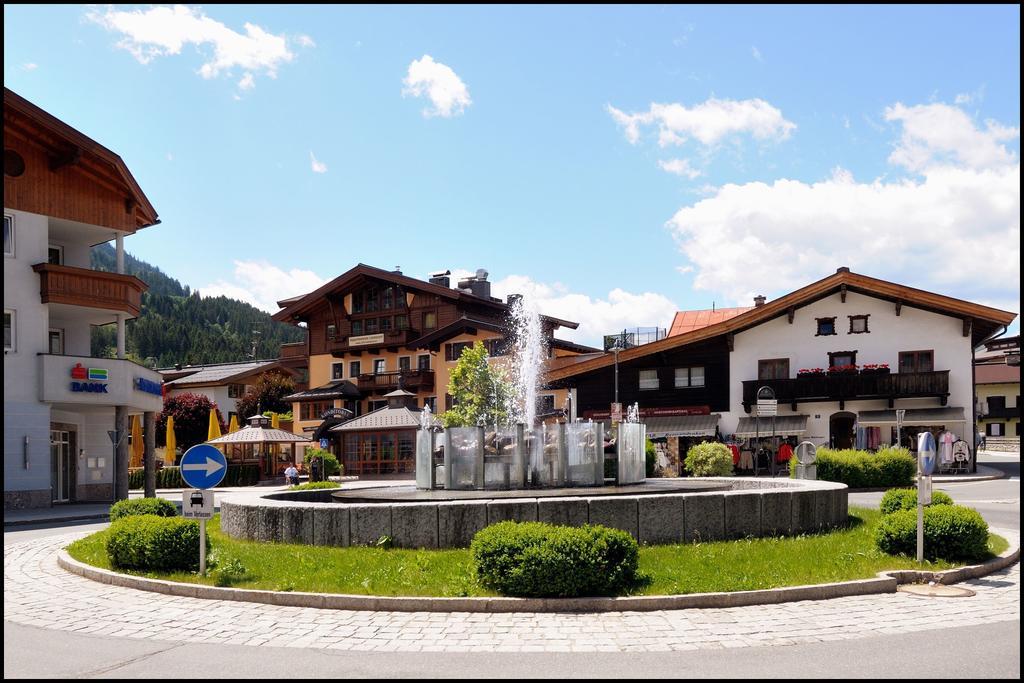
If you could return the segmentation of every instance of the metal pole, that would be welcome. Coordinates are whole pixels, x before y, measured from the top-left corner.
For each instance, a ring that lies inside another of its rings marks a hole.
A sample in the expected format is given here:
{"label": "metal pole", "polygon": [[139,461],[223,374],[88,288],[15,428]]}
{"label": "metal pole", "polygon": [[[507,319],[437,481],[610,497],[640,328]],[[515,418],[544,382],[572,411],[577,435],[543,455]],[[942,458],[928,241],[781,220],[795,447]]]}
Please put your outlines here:
{"label": "metal pole", "polygon": [[618,390],[619,386],[618,377],[618,358],[619,348],[617,344],[613,347],[614,357],[614,403],[619,403]]}
{"label": "metal pole", "polygon": [[206,519],[200,519],[200,575],[205,577],[206,573],[206,550],[205,546],[206,542]]}
{"label": "metal pole", "polygon": [[924,545],[923,532],[923,500],[921,488],[923,475],[922,476],[920,452],[918,453],[917,464],[917,471],[918,475],[917,484],[917,543],[916,547],[917,563],[923,562],[923,549]]}

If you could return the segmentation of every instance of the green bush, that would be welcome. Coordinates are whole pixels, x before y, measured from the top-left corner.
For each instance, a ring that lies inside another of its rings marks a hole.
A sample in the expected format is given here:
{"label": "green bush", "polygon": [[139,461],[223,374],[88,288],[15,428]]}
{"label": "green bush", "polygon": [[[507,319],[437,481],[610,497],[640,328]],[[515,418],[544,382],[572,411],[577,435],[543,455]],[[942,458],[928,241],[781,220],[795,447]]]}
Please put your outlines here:
{"label": "green bush", "polygon": [[[883,515],[890,514],[899,510],[916,510],[917,504],[917,489],[911,488],[909,489],[891,489],[884,494],[880,506],[880,510]],[[931,505],[954,505],[952,498],[947,494],[941,491],[933,491]]]}
{"label": "green bush", "polygon": [[214,579],[215,585],[219,587],[229,587],[234,584],[244,580],[250,576],[248,570],[245,566],[238,558],[232,557],[217,561],[213,570],[211,573]]}
{"label": "green bush", "polygon": [[691,447],[687,452],[684,462],[685,469],[693,476],[730,476],[733,472],[733,464],[732,453],[726,445],[718,442],[703,442]]}
{"label": "green bush", "polygon": [[322,474],[324,476],[332,476],[342,473],[342,467],[335,455],[328,451],[317,448],[307,448],[304,457],[304,462],[309,470],[313,456],[317,458],[323,457],[323,466],[325,470]]}
{"label": "green bush", "polygon": [[[199,563],[199,522],[178,517],[169,518],[152,515],[124,517],[110,525],[106,548],[109,561],[114,568],[167,571],[174,570],[192,570],[197,568]],[[207,548],[211,545],[207,537]]]}
{"label": "green bush", "polygon": [[156,515],[162,517],[174,517],[178,515],[177,506],[172,502],[162,498],[138,498],[118,501],[110,507],[110,521],[114,522],[125,517],[143,515]]}
{"label": "green bush", "polygon": [[144,468],[131,468],[129,471],[129,489],[140,490],[144,488]]}
{"label": "green bush", "polygon": [[[218,486],[226,487],[233,486],[249,486],[258,483],[260,474],[259,465],[255,464],[228,464],[223,481]],[[156,488],[160,489],[173,488],[185,488],[186,486],[181,476],[179,466],[167,466],[156,471]],[[142,468],[130,471],[129,480],[129,488],[136,490],[144,488],[144,472]]]}
{"label": "green bush", "polygon": [[290,486],[287,490],[294,491],[325,489],[330,489],[339,488],[340,486],[339,482],[327,481],[321,481],[317,482],[307,482],[297,485]]}
{"label": "green bush", "polygon": [[558,526],[535,522],[520,523],[508,521],[489,526],[476,534],[470,547],[479,583],[506,595],[528,597],[569,597],[602,595],[613,596],[628,590],[638,582],[638,547],[636,541],[626,532],[595,525],[576,527]]}
{"label": "green bush", "polygon": [[[929,560],[942,559],[951,561],[984,559],[988,553],[988,526],[979,513],[971,508],[955,505],[937,505],[924,508],[924,557]],[[882,517],[875,536],[876,545],[882,551],[889,554],[916,555],[917,531],[917,510],[898,510]]]}
{"label": "green bush", "polygon": [[647,438],[645,446],[645,477],[654,477],[657,463],[657,452],[653,442]]}
{"label": "green bush", "polygon": [[[820,447],[817,451],[817,479],[845,484],[852,489],[864,488],[903,487],[912,485],[916,471],[916,459],[906,448],[888,447],[873,453],[853,449],[835,450]],[[795,457],[790,462],[791,476],[795,476]]]}

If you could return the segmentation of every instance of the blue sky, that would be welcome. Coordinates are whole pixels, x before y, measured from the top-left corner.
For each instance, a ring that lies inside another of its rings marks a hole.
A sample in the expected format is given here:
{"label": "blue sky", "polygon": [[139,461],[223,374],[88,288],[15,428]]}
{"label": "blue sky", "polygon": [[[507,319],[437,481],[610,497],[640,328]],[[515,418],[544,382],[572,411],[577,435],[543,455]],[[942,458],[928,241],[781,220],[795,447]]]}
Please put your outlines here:
{"label": "blue sky", "polygon": [[263,305],[305,291],[361,261],[422,278],[435,269],[489,269],[497,294],[525,291],[548,313],[583,321],[576,338],[586,342],[626,325],[669,325],[672,310],[746,304],[754,293],[776,297],[848,265],[859,272],[1019,312],[1020,185],[1019,181],[1020,7],[579,7],[298,7],[6,6],[4,10],[4,84],[122,155],[164,221],[127,240],[129,250],[204,293],[227,293]]}

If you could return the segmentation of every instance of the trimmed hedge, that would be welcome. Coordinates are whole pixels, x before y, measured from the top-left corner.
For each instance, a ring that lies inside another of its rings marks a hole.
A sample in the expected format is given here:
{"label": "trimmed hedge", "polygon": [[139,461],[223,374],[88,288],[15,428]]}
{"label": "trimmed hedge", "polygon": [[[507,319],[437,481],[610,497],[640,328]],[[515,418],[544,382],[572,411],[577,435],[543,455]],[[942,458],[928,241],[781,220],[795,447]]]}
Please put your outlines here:
{"label": "trimmed hedge", "polygon": [[508,596],[540,597],[615,596],[628,590],[638,583],[638,544],[627,532],[596,525],[577,527],[559,526],[536,522],[520,523],[507,520],[490,526],[476,533],[471,545],[471,552],[479,583]]}
{"label": "trimmed hedge", "polygon": [[[874,453],[852,449],[836,450],[821,447],[817,451],[817,479],[847,484],[850,489],[873,488],[907,487],[913,484],[917,466],[915,458],[908,449],[899,447],[886,447]],[[790,475],[795,479],[797,458],[790,459]]]}
{"label": "trimmed hedge", "polygon": [[323,476],[331,476],[343,473],[343,467],[339,462],[334,454],[328,451],[317,448],[306,448],[304,456],[304,461],[307,470],[311,472],[312,458],[323,458],[323,466],[326,471],[319,473]]}
{"label": "trimmed hedge", "polygon": [[[110,525],[106,547],[107,553],[111,566],[125,569],[169,571],[174,570],[195,570],[199,564],[199,542],[200,534],[198,522],[177,517],[169,518],[152,515],[124,517]],[[207,550],[211,544],[207,537]]]}
{"label": "trimmed hedge", "polygon": [[153,515],[163,517],[174,517],[178,515],[178,510],[174,503],[166,499],[160,498],[140,498],[117,501],[110,509],[110,517],[111,523],[128,516]]}
{"label": "trimmed hedge", "polygon": [[[233,486],[246,486],[255,485],[259,480],[259,466],[255,464],[229,464],[223,480],[218,486],[224,487]],[[176,466],[167,466],[156,471],[156,488],[186,488],[185,484],[180,475],[180,468]],[[129,471],[129,489],[144,489],[144,468],[135,468]]]}
{"label": "trimmed hedge", "polygon": [[328,481],[319,481],[315,482],[307,482],[297,485],[289,486],[288,491],[316,490],[319,489],[331,489],[340,488],[340,484],[338,482]]}
{"label": "trimmed hedge", "polygon": [[692,447],[687,451],[684,462],[685,469],[693,476],[730,476],[733,472],[733,463],[732,454],[728,447],[722,443],[705,441]]}
{"label": "trimmed hedge", "polygon": [[[937,505],[926,507],[923,512],[924,532],[924,555],[926,559],[963,560],[980,560],[988,555],[988,525],[977,511],[960,505]],[[898,510],[883,517],[876,531],[875,540],[878,549],[889,554],[916,555],[917,532],[917,510]]]}
{"label": "trimmed hedge", "polygon": [[[884,494],[880,506],[880,510],[883,515],[890,514],[899,510],[916,510],[917,504],[917,489],[891,489]],[[933,491],[931,505],[954,505],[953,500],[949,495],[941,491]]]}

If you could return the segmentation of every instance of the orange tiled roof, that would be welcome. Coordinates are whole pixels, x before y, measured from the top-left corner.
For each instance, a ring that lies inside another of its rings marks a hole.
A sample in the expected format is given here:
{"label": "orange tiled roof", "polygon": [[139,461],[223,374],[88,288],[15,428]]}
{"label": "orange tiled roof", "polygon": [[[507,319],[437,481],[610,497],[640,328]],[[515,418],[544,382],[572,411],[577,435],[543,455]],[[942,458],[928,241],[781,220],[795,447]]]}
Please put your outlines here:
{"label": "orange tiled roof", "polygon": [[675,314],[668,336],[673,336],[683,334],[721,322],[737,316],[753,309],[753,307],[738,307],[734,308],[723,308],[685,311],[680,311]]}

